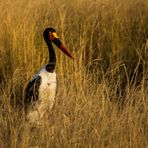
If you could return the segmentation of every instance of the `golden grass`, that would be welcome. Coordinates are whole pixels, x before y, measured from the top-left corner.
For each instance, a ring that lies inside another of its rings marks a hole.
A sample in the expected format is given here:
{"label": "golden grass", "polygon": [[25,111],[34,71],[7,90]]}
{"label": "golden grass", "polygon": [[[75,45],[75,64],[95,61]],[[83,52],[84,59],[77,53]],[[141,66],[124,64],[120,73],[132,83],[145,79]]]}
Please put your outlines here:
{"label": "golden grass", "polygon": [[[28,1],[22,0],[17,0],[13,1],[7,0],[0,0],[0,30],[1,34],[0,39],[0,130],[0,147],[27,147],[31,146],[48,147],[107,147],[126,147],[143,148],[148,147],[148,119],[147,64],[147,48],[145,42],[148,37],[148,0],[126,0],[122,1],[118,0],[76,0],[72,1],[64,0],[57,0],[53,1],[45,0]],[[55,104],[51,113],[47,113],[44,122],[43,126],[39,128],[29,129],[28,125],[24,124],[22,111],[14,110],[21,101],[26,86],[29,80],[38,70],[42,66],[48,62],[48,51],[42,35],[43,31],[47,26],[54,27],[64,43],[74,55],[75,59],[74,61],[66,57],[56,48],[57,58],[57,65],[56,70],[58,77],[58,87]],[[11,104],[13,99],[13,108]]]}

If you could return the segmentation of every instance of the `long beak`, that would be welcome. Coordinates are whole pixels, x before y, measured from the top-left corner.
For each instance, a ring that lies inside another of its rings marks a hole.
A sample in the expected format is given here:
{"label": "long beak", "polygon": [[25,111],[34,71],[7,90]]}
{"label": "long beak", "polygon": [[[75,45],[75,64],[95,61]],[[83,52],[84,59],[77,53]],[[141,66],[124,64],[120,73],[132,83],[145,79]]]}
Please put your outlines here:
{"label": "long beak", "polygon": [[66,48],[61,42],[58,38],[59,37],[55,34],[57,33],[53,33],[54,38],[52,40],[53,43],[60,49],[69,57],[73,59],[75,59],[73,57]]}

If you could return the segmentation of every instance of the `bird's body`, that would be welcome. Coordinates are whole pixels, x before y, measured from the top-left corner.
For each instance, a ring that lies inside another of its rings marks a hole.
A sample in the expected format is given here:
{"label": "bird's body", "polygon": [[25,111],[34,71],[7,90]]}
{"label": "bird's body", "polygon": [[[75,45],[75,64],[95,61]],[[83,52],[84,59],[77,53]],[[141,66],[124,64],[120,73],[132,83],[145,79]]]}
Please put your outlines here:
{"label": "bird's body", "polygon": [[33,78],[30,80],[26,89],[25,97],[24,101],[24,105],[26,116],[27,121],[30,123],[35,123],[39,121],[44,115],[48,110],[51,110],[54,104],[55,96],[56,92],[57,82],[55,70],[55,66],[56,62],[55,53],[51,43],[51,41],[57,45],[61,50],[70,57],[72,58],[72,57],[68,52],[61,42],[58,39],[57,35],[55,34],[55,30],[51,28],[47,28],[44,32],[44,38],[47,44],[49,52],[49,63],[47,64],[42,68],[40,70],[37,74],[35,74]]}
{"label": "bird's body", "polygon": [[[50,73],[46,70],[46,66],[44,66],[30,81],[26,90],[28,91],[25,102],[26,106],[27,114],[26,118],[31,122],[36,122],[43,117],[44,113],[48,110],[50,111],[52,109],[54,102],[56,91],[57,83],[56,76],[56,72]],[[34,96],[31,95],[34,94]],[[31,100],[32,99],[34,100]]]}

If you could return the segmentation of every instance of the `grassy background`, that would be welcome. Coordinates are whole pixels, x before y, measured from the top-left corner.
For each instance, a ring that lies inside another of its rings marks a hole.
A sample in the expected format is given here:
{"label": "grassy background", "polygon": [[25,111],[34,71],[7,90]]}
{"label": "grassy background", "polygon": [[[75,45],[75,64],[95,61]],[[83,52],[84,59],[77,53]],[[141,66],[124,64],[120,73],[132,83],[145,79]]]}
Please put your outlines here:
{"label": "grassy background", "polygon": [[[148,86],[147,78],[148,74],[147,70],[148,56],[148,0],[76,0],[72,1],[64,0],[57,0],[53,1],[49,0],[38,0],[34,1],[16,0],[12,1],[8,0],[0,0],[0,91],[0,147],[27,147],[31,146],[48,147],[128,147],[143,148],[148,147]],[[23,122],[23,113],[19,110],[14,110],[21,102],[26,85],[31,78],[42,66],[48,62],[48,51],[42,35],[44,29],[49,26],[55,28],[62,41],[74,56],[74,61],[66,57],[56,48],[57,65],[56,70],[58,78],[58,87],[55,104],[52,112],[46,114],[43,126],[37,129],[31,129]]]}

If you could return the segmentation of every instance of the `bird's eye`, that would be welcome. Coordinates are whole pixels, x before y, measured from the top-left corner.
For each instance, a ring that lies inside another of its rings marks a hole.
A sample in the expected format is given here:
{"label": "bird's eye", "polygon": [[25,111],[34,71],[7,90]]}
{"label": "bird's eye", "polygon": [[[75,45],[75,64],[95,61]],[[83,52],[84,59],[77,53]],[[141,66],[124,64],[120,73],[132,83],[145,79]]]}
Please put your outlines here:
{"label": "bird's eye", "polygon": [[54,37],[53,33],[50,32],[49,35],[51,41],[53,41],[55,37]]}

